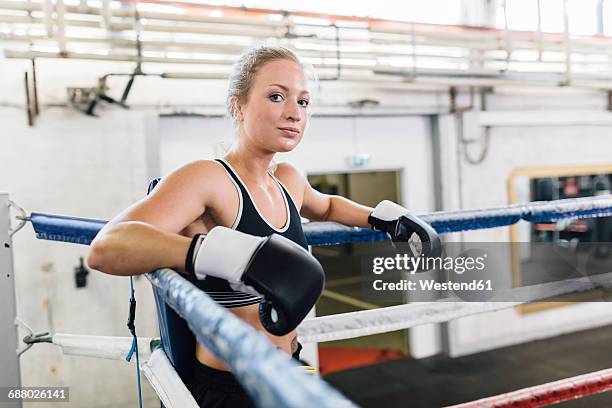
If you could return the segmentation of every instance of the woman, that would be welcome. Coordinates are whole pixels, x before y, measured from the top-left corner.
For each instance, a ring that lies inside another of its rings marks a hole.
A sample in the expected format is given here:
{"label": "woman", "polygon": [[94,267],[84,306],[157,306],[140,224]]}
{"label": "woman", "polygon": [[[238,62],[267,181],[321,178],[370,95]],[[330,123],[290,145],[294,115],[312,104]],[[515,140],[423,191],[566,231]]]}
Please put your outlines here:
{"label": "woman", "polygon": [[[90,267],[110,274],[121,275],[146,273],[165,266],[184,272],[186,254],[195,233],[205,233],[217,225],[259,236],[280,234],[302,245],[306,244],[298,215],[314,220],[333,220],[346,224],[366,227],[371,209],[340,197],[323,195],[312,189],[305,177],[289,164],[280,163],[271,171],[274,155],[279,152],[290,152],[300,143],[307,125],[310,96],[303,67],[294,52],[282,47],[259,47],[246,52],[236,64],[230,79],[227,101],[228,110],[237,127],[237,140],[222,161],[202,160],[187,164],[165,177],[150,195],[113,218],[98,235],[92,245],[87,260]],[[190,388],[200,406],[217,406],[223,400],[227,406],[251,406],[251,402],[224,364],[198,343],[195,354],[199,364]],[[220,279],[208,278],[211,296],[248,324],[265,333],[272,343],[289,354],[296,353],[298,345],[295,331],[280,337],[274,336],[264,330],[259,318],[258,296],[233,291]]]}
{"label": "woman", "polygon": [[[230,77],[227,108],[237,127],[237,140],[223,159],[192,162],[167,175],[149,196],[125,210],[107,224],[93,242],[87,260],[91,268],[115,275],[141,274],[164,267],[184,271],[186,258],[194,234],[205,234],[218,225],[260,237],[279,234],[306,248],[306,243],[300,222],[300,216],[319,221],[334,221],[353,226],[369,227],[373,220],[381,218],[379,227],[393,234],[398,216],[379,210],[360,205],[342,197],[325,195],[314,190],[303,175],[288,163],[273,164],[275,153],[292,151],[302,139],[307,123],[310,97],[303,65],[293,52],[283,47],[258,47],[247,52],[238,60]],[[195,349],[198,365],[188,386],[199,405],[209,407],[252,406],[252,402],[224,364],[199,343]],[[290,355],[296,356],[298,345],[295,330],[283,336],[275,336],[264,329],[259,317],[258,296],[233,290],[225,280],[208,276],[201,285],[214,299],[244,321],[266,335],[272,343]]]}

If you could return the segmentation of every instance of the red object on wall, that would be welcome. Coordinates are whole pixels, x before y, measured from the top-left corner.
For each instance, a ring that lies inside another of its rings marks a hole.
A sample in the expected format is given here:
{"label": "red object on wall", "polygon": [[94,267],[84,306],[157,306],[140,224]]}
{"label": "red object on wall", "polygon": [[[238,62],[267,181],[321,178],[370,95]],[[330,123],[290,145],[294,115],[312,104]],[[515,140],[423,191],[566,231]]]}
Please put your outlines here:
{"label": "red object on wall", "polygon": [[563,191],[564,195],[567,197],[572,197],[578,195],[579,190],[578,185],[578,181],[576,177],[568,177],[564,180]]}
{"label": "red object on wall", "polygon": [[321,375],[324,375],[353,368],[394,360],[406,357],[401,351],[392,349],[356,348],[319,347],[319,371]]}

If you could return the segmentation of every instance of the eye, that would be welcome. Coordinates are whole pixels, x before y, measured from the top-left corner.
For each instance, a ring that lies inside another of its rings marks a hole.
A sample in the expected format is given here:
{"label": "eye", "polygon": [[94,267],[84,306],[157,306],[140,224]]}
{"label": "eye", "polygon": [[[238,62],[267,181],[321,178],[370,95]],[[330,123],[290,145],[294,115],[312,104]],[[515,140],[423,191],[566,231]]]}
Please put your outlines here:
{"label": "eye", "polygon": [[284,99],[282,95],[277,93],[270,95],[269,98],[272,102],[279,102],[283,100]]}
{"label": "eye", "polygon": [[306,106],[307,108],[309,104],[309,100],[303,99],[299,100],[298,102],[300,105],[301,106],[305,108]]}

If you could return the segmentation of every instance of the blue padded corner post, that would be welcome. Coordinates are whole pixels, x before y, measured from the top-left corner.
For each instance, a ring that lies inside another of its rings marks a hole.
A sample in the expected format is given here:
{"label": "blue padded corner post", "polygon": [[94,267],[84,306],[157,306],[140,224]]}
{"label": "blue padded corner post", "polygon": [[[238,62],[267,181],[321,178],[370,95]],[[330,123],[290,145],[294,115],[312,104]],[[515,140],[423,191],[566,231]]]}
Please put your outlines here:
{"label": "blue padded corner post", "polygon": [[[153,287],[162,346],[169,360],[172,364],[180,377],[185,382],[190,378],[195,362],[195,350],[196,342],[195,337],[189,328],[185,320],[178,315],[171,307],[166,304],[158,288]],[[149,185],[147,195],[151,192],[161,179],[157,178],[151,181]],[[185,277],[185,278],[198,287],[198,282],[195,278]],[[164,408],[163,403],[160,407]]]}

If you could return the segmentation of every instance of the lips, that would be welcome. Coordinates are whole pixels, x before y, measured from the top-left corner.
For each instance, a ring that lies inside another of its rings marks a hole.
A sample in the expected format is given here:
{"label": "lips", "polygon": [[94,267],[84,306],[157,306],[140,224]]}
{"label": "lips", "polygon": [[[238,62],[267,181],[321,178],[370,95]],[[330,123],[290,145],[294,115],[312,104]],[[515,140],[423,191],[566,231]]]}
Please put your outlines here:
{"label": "lips", "polygon": [[289,127],[280,127],[282,128],[277,128],[282,132],[287,135],[290,136],[297,136],[301,133],[300,132],[297,128]]}

